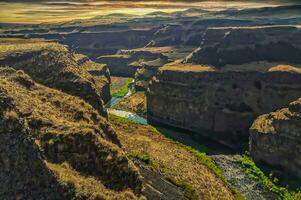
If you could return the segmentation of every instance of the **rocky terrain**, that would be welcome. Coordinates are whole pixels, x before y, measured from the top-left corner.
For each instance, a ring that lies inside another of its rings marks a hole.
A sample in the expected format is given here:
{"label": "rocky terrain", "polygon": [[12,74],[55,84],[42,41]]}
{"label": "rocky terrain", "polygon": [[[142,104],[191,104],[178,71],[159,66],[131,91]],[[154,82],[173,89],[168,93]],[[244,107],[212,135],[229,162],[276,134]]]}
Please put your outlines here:
{"label": "rocky terrain", "polygon": [[153,62],[159,59],[159,63],[163,62],[164,65],[167,61],[167,58],[161,54],[157,53],[155,53],[141,49],[142,50],[123,50],[118,52],[118,54],[102,56],[97,58],[97,62],[107,64],[109,67],[111,74],[117,76],[123,76],[134,77],[135,74],[137,70],[138,69],[142,67],[144,62]]}
{"label": "rocky terrain", "polygon": [[[278,62],[301,63],[300,55],[301,51],[301,43],[300,39],[301,33],[300,29],[295,27],[264,27],[228,28],[216,28],[208,29],[205,36],[202,38],[203,42],[200,48],[191,54],[186,60],[187,63],[206,64],[218,67],[224,66],[227,64],[233,64],[238,65],[251,62],[259,61]],[[222,35],[222,37],[214,37],[214,36]]]}
{"label": "rocky terrain", "polygon": [[59,184],[54,175],[47,167],[42,158],[37,146],[32,138],[30,138],[24,122],[20,117],[13,99],[9,96],[2,86],[0,88],[0,128],[1,148],[1,152],[0,156],[1,160],[0,173],[1,180],[0,191],[0,195],[1,199],[13,199],[13,197],[21,199],[35,198],[42,199],[56,199],[63,198],[63,187]]}
{"label": "rocky terrain", "polygon": [[[291,192],[291,185],[279,188],[278,179],[272,175],[266,176],[271,171],[280,172],[285,181],[280,180],[282,185],[290,184],[293,179],[297,179],[296,188],[300,187],[301,173],[300,141],[301,89],[301,5],[296,5],[242,9],[236,7],[223,10],[205,10],[196,8],[170,13],[158,12],[142,15],[115,14],[54,24],[0,24],[0,199],[193,199],[300,199],[301,192]],[[123,113],[122,118],[110,113],[110,109]],[[144,121],[140,124],[126,119],[134,119],[138,116]],[[187,138],[193,141],[193,145],[184,143]],[[242,155],[244,150],[249,150],[251,158],[248,153]],[[212,149],[206,146],[213,142]],[[261,167],[269,170],[262,172]]]}
{"label": "rocky terrain", "polygon": [[[285,107],[288,103],[297,99],[301,96],[301,78],[300,73],[292,73],[284,71],[249,72],[247,71],[230,71],[222,72],[211,67],[193,65],[171,64],[163,67],[152,81],[147,96],[147,114],[149,122],[164,124],[193,131],[198,135],[205,135],[231,147],[236,147],[248,142],[248,129],[251,125],[254,119],[261,114],[273,111],[279,108]],[[271,68],[276,70],[277,66]]]}
{"label": "rocky terrain", "polygon": [[296,101],[290,103],[288,107],[281,109],[271,113],[259,116],[254,122],[250,129],[250,152],[253,159],[257,162],[263,162],[272,166],[277,166],[282,168],[291,175],[289,176],[301,178],[301,168],[300,145],[301,137],[300,133],[301,123],[301,98]]}
{"label": "rocky terrain", "polygon": [[[138,170],[127,158],[120,148],[120,143],[115,132],[106,120],[92,107],[79,98],[44,86],[34,82],[31,78],[22,71],[17,71],[11,68],[0,68],[1,102],[1,145],[2,149],[1,160],[1,177],[8,181],[11,187],[6,187],[2,182],[0,194],[2,199],[31,198],[53,199],[55,195],[63,197],[80,199],[84,198],[95,199],[104,198],[121,199],[134,199],[141,194],[142,184]],[[22,171],[17,171],[19,166]],[[13,147],[17,151],[11,151]],[[13,171],[17,174],[12,175]]]}
{"label": "rocky terrain", "polygon": [[[212,161],[207,161],[205,155],[199,156],[189,150],[157,133],[153,127],[146,127],[112,119],[108,122],[106,116],[90,104],[85,96],[75,95],[64,87],[54,84],[50,84],[50,80],[65,80],[54,71],[50,74],[43,73],[44,79],[37,75],[54,68],[61,71],[69,70],[79,77],[66,80],[71,81],[81,81],[84,74],[88,80],[93,80],[95,76],[104,80],[110,82],[109,73],[104,65],[94,63],[84,56],[78,54],[70,55],[71,61],[75,66],[63,65],[47,55],[61,51],[52,47],[61,48],[63,54],[69,55],[68,51],[63,46],[53,42],[33,40],[5,40],[1,45],[3,66],[0,67],[0,135],[1,139],[0,170],[1,183],[0,188],[0,199],[7,199],[141,199],[209,199],[213,198],[226,199],[240,199],[241,195],[225,180]],[[32,51],[42,45],[44,49],[35,57],[30,58],[34,61],[42,55],[48,60],[38,60],[45,63],[23,61],[19,56]],[[132,99],[142,99],[140,103],[145,111],[145,96],[141,93],[141,97]],[[163,147],[167,147],[172,145],[172,151],[167,155]],[[152,161],[144,160],[144,153],[151,156]],[[144,149],[144,145],[153,143],[153,148]],[[20,62],[13,61],[14,52]],[[20,46],[14,46],[16,41],[20,41]],[[128,134],[134,134],[129,141]],[[183,154],[176,159],[175,154]],[[10,55],[5,54],[13,48]],[[216,186],[221,189],[215,191]],[[6,66],[11,63],[13,67]],[[93,87],[97,88],[96,82]]]}
{"label": "rocky terrain", "polygon": [[[137,88],[146,90],[150,78],[157,72],[158,65],[166,64],[166,58],[159,54],[163,50],[149,51],[149,48],[176,48],[178,53],[173,50],[162,54],[168,57],[169,62],[182,58],[193,52],[191,56],[186,59],[187,63],[208,64],[216,66],[222,66],[226,64],[238,64],[247,62],[264,60],[273,61],[290,61],[299,62],[300,46],[300,31],[299,26],[301,19],[300,4],[283,6],[243,9],[234,8],[221,11],[210,11],[196,8],[170,13],[159,12],[142,16],[122,14],[114,14],[106,16],[100,16],[87,20],[76,20],[63,23],[30,25],[0,24],[0,37],[41,38],[58,41],[69,46],[71,50],[87,55],[94,61],[107,64],[112,74],[118,76],[134,76],[136,72]],[[285,49],[289,56],[285,56],[281,53]],[[235,59],[238,52],[240,53],[240,59]],[[178,54],[174,58],[171,54]],[[181,55],[184,51],[186,55]]]}
{"label": "rocky terrain", "polygon": [[137,92],[135,93],[129,97],[121,100],[117,105],[113,106],[114,109],[116,109],[128,111],[135,113],[143,117],[146,117],[147,113],[147,105],[146,96],[144,92]]}
{"label": "rocky terrain", "polygon": [[[104,67],[88,60],[80,60],[78,55],[75,56],[68,51],[66,47],[55,42],[36,40],[12,39],[1,39],[0,48],[0,64],[9,66],[19,70],[19,69],[30,75],[35,81],[50,87],[58,89],[67,93],[73,95],[83,98],[102,114],[105,115],[105,110],[103,110],[103,102],[100,98],[101,94],[105,103],[110,97],[110,91],[108,90],[110,82],[108,75],[108,73]],[[94,68],[99,71],[97,76],[91,75],[87,69],[88,67]]]}
{"label": "rocky terrain", "polygon": [[[184,198],[191,199],[242,199],[241,194],[231,187],[220,172],[211,159],[204,154],[198,153],[165,137],[159,129],[158,130],[151,126],[134,123],[129,120],[110,115],[110,120],[116,129],[124,150],[132,157],[145,163],[156,172],[160,172],[163,183],[166,182],[172,183],[183,189],[184,187]],[[174,191],[169,196],[170,189],[160,182],[150,179],[148,183],[152,187],[159,191],[162,188],[167,188],[162,191],[163,195],[153,196],[148,199],[183,199],[177,195],[178,192]],[[145,190],[149,190],[147,186]]]}

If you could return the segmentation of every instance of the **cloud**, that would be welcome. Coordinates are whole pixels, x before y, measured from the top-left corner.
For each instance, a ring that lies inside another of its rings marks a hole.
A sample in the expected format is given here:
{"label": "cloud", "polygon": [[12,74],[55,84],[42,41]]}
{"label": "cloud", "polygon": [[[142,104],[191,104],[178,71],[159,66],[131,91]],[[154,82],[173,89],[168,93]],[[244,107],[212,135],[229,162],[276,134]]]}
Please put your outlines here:
{"label": "cloud", "polygon": [[101,15],[116,13],[145,14],[157,11],[172,12],[186,9],[194,7],[199,7],[203,9],[212,10],[235,8],[245,8],[260,7],[278,2],[279,4],[288,3],[292,3],[299,2],[293,0],[283,1],[269,0],[271,1],[253,0],[205,0],[158,0],[149,0],[145,1],[139,0],[105,0],[107,1],[101,0],[0,0],[0,22],[21,22],[34,23],[57,20],[60,21],[64,21],[74,19],[85,19]]}

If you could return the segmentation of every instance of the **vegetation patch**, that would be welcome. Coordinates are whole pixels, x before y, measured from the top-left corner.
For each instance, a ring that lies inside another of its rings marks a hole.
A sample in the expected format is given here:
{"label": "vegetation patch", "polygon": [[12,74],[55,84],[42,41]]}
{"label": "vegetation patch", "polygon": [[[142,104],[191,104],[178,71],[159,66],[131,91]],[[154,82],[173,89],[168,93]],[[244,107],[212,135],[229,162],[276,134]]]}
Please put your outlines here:
{"label": "vegetation patch", "polygon": [[115,124],[122,125],[132,125],[130,124],[134,125],[132,124],[136,125],[147,126],[143,124],[138,122],[134,121],[133,120],[121,117],[118,116],[113,114],[109,114],[109,121],[111,121]]}
{"label": "vegetation patch", "polygon": [[278,195],[280,200],[300,200],[301,198],[301,192],[300,190],[292,192],[293,191],[289,191],[288,187],[283,187],[277,186],[278,179],[274,177],[271,174],[269,177],[264,174],[259,167],[257,167],[253,160],[249,157],[249,153],[247,151],[243,156],[241,161],[240,162],[241,165],[245,168],[247,175],[251,178],[256,180],[260,180],[270,191]]}
{"label": "vegetation patch", "polygon": [[132,78],[128,78],[128,79],[125,85],[117,91],[111,95],[114,97],[122,97],[126,95],[128,91],[129,86],[133,81],[133,79]]}
{"label": "vegetation patch", "polygon": [[168,177],[167,180],[173,184],[183,189],[184,193],[184,196],[191,200],[195,200],[199,199],[198,195],[197,195],[196,191],[191,184],[188,183],[183,181],[180,181],[170,177]]}
{"label": "vegetation patch", "polygon": [[[119,134],[119,138],[123,146],[128,153],[129,157],[137,159],[151,166],[157,164],[152,169],[158,170],[175,185],[181,187],[185,193],[185,196],[190,199],[194,199],[195,197],[194,190],[199,197],[203,195],[207,198],[216,197],[217,193],[221,192],[225,195],[230,195],[224,198],[231,199],[245,199],[235,188],[233,188],[224,176],[222,172],[211,158],[204,153],[198,151],[193,147],[186,146],[174,140],[171,140],[165,137],[165,130],[156,128],[148,125],[141,125],[124,118],[111,115],[109,117],[110,121],[114,126]],[[217,186],[220,190],[216,191]],[[209,192],[203,192],[205,190]]]}
{"label": "vegetation patch", "polygon": [[134,158],[139,160],[148,165],[154,170],[158,170],[158,165],[153,161],[148,153],[143,153],[143,154],[135,152],[130,152],[129,154],[128,152],[128,156],[131,158]]}
{"label": "vegetation patch", "polygon": [[123,110],[136,113],[140,116],[144,117],[147,115],[146,102],[146,96],[144,92],[135,92],[135,93],[128,97],[124,99],[123,99],[117,104],[113,106],[114,109]]}
{"label": "vegetation patch", "polygon": [[178,143],[190,152],[194,154],[199,160],[202,164],[206,166],[216,174],[232,192],[235,197],[235,199],[239,200],[243,200],[245,199],[243,195],[238,191],[228,182],[223,174],[222,170],[220,169],[210,157],[205,154],[207,153],[200,152],[188,146],[182,145],[184,144]]}

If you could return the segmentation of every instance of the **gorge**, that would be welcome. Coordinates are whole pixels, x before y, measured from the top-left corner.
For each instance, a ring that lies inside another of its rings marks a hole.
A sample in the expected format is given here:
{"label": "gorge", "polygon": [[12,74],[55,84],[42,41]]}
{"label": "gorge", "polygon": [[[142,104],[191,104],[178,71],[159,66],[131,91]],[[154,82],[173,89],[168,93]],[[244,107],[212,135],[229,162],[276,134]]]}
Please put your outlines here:
{"label": "gorge", "polygon": [[[260,5],[240,8],[237,4],[218,4],[214,7],[179,1],[161,3],[156,6],[198,5],[192,7],[171,12],[152,12],[141,15],[117,13],[61,22],[47,22],[39,24],[1,22],[0,18],[0,199],[9,200],[42,199],[59,199],[92,200],[107,199],[194,200],[198,199],[301,200],[301,119],[301,6],[296,3],[265,3]],[[92,1],[83,2],[31,2],[51,7],[53,12],[57,6],[79,8],[100,3]],[[143,5],[136,1],[131,6]],[[151,2],[148,7],[154,6]]]}

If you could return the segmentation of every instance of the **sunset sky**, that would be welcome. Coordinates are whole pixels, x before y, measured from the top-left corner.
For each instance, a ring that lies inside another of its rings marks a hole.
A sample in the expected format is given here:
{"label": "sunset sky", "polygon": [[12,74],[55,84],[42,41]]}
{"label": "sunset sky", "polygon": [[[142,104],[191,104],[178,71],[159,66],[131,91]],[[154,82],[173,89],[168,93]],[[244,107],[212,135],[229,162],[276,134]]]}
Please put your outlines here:
{"label": "sunset sky", "polygon": [[90,0],[73,0],[65,1],[51,0],[53,1],[45,0],[44,1],[38,0],[5,0],[7,1],[0,0],[0,22],[5,23],[30,23],[53,22],[66,21],[74,19],[86,19],[100,15],[104,15],[114,13],[124,13],[128,14],[141,15],[157,11],[172,12],[182,10],[193,7],[197,7],[209,10],[221,10],[229,8],[247,8],[267,6],[274,6],[279,5],[279,2],[273,1],[268,2],[264,1],[209,1],[155,1],[151,0],[147,1],[130,0],[126,1],[118,1],[110,0],[112,1]]}

